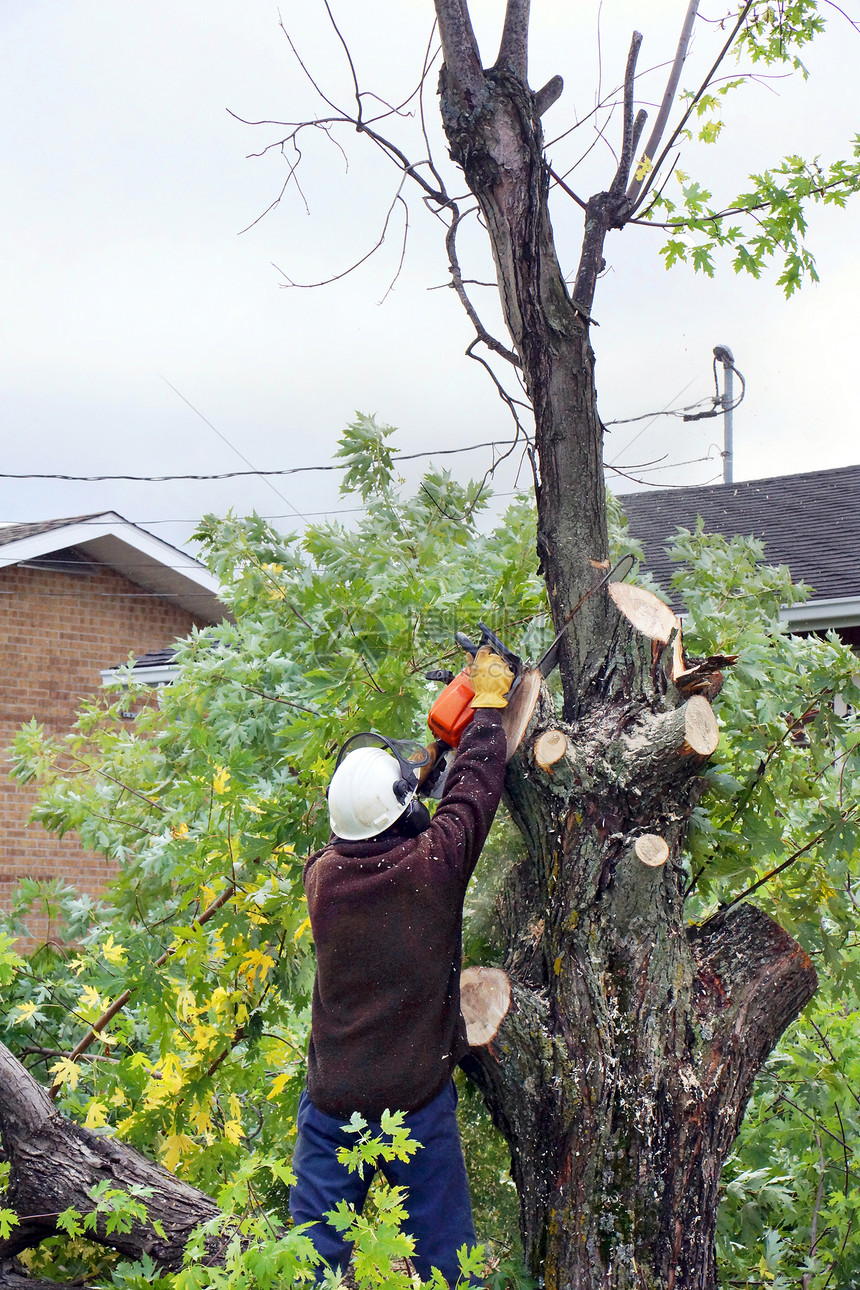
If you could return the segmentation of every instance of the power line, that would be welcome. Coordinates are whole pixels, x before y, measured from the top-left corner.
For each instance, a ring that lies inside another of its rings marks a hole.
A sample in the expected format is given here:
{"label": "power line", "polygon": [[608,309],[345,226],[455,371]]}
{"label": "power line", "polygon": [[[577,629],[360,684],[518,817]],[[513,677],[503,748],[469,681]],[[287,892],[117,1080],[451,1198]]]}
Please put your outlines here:
{"label": "power line", "polygon": [[254,468],[250,460],[210,421],[165,377],[159,373],[162,380],[244,463],[251,468],[251,473],[256,476],[261,477],[270,489],[299,517],[303,519],[307,518],[274,486],[268,478]]}
{"label": "power line", "polygon": [[[246,477],[280,477],[303,473],[316,473],[343,470],[347,468],[346,462],[323,465],[264,470],[229,471],[217,474],[184,474],[153,476],[122,474],[85,475],[27,472],[20,473],[0,472],[0,479],[21,480],[50,480],[68,482],[159,482],[218,481]],[[490,447],[510,447],[516,441],[487,441],[459,448],[428,450],[410,454],[394,454],[394,461],[398,462],[430,457],[453,455]]]}

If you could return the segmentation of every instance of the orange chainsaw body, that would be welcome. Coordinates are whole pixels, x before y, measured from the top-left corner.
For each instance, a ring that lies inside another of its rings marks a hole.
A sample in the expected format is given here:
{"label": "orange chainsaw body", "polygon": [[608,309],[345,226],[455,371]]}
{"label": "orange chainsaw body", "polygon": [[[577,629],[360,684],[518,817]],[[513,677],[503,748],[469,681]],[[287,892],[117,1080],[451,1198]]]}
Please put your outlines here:
{"label": "orange chainsaw body", "polygon": [[463,669],[445,688],[438,696],[428,715],[428,725],[435,736],[453,748],[458,748],[463,733],[473,718],[474,712],[470,705],[476,695],[469,676],[468,669]]}

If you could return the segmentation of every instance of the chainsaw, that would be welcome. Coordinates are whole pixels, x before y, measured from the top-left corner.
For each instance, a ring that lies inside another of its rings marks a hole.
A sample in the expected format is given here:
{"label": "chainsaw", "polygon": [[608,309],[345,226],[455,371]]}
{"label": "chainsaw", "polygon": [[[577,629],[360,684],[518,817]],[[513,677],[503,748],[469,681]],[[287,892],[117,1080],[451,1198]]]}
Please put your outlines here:
{"label": "chainsaw", "polygon": [[425,674],[427,680],[445,682],[445,687],[434,702],[428,715],[428,724],[435,737],[449,748],[458,748],[463,733],[475,714],[470,705],[475,695],[469,673],[469,666],[480,648],[487,645],[503,659],[513,672],[514,680],[508,697],[515,691],[523,669],[522,659],[511,651],[484,623],[478,623],[482,638],[477,644],[460,631],[455,634],[455,642],[469,655],[469,664],[456,675],[447,669],[433,669]]}
{"label": "chainsaw", "polygon": [[[447,669],[433,669],[425,673],[427,680],[444,682],[445,687],[435,700],[428,715],[428,724],[436,739],[435,745],[431,746],[431,761],[422,771],[419,791],[425,796],[440,797],[447,768],[447,752],[458,747],[463,734],[475,714],[471,704],[475,694],[469,675],[469,666],[480,648],[487,645],[507,663],[515,677],[508,695],[509,701],[515,694],[524,670],[523,660],[509,649],[482,621],[478,625],[482,636],[477,644],[461,632],[455,633],[455,642],[469,655],[469,664],[456,674]],[[558,664],[561,643],[570,621],[589,597],[606,584],[626,564],[621,580],[626,577],[636,560],[629,553],[616,563],[597,584],[584,594],[569,613],[557,635],[535,666],[543,679],[547,678]]]}

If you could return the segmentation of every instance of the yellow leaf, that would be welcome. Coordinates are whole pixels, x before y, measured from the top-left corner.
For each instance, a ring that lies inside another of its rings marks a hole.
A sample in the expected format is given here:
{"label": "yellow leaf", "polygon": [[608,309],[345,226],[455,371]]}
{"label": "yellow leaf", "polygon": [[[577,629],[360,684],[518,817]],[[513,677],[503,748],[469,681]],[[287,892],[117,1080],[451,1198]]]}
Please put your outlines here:
{"label": "yellow leaf", "polygon": [[120,965],[124,964],[127,956],[127,952],[121,945],[115,944],[113,934],[111,934],[108,939],[101,948],[103,957],[111,964]]}
{"label": "yellow leaf", "polygon": [[293,940],[296,945],[299,941],[304,933],[310,929],[311,925],[310,918],[307,916],[299,926],[293,936]]}
{"label": "yellow leaf", "polygon": [[225,1013],[230,1002],[230,996],[223,986],[217,986],[213,992],[209,1001],[209,1007],[215,1012],[216,1016]]}
{"label": "yellow leaf", "polygon": [[180,822],[180,823],[171,827],[171,834],[174,839],[180,839],[186,837],[189,832],[189,828],[188,824],[184,822]]}
{"label": "yellow leaf", "polygon": [[37,1009],[37,1005],[30,1001],[18,1005],[15,1013],[14,1020],[18,1022],[24,1021],[33,1016]]}
{"label": "yellow leaf", "polygon": [[241,1122],[237,1120],[229,1120],[225,1122],[223,1132],[228,1141],[234,1145],[238,1145],[242,1141],[243,1131]]}
{"label": "yellow leaf", "polygon": [[272,1088],[270,1092],[267,1096],[267,1100],[274,1100],[283,1090],[291,1078],[291,1072],[285,1072],[275,1077],[272,1084]]}
{"label": "yellow leaf", "polygon": [[190,1151],[194,1146],[193,1140],[185,1133],[171,1134],[164,1140],[164,1148],[161,1163],[169,1172],[174,1172],[184,1152]]}
{"label": "yellow leaf", "polygon": [[203,1106],[198,1106],[192,1113],[190,1118],[196,1130],[200,1133],[208,1133],[212,1128],[212,1122],[210,1113],[207,1107]]}
{"label": "yellow leaf", "polygon": [[642,182],[653,168],[653,162],[647,155],[643,155],[637,167],[634,177],[637,182]]}
{"label": "yellow leaf", "polygon": [[269,972],[274,966],[274,959],[259,949],[251,949],[239,965],[238,972],[246,977],[248,988],[253,989],[255,975],[260,985],[264,982]]}
{"label": "yellow leaf", "polygon": [[82,989],[79,1001],[79,1009],[84,1015],[86,1020],[95,1020],[104,1010],[104,1004],[98,991],[90,985],[85,985]]}
{"label": "yellow leaf", "polygon": [[206,1049],[209,1041],[217,1032],[214,1027],[206,1023],[198,1022],[195,1026],[191,1034],[192,1042],[198,1051]]}
{"label": "yellow leaf", "polygon": [[186,984],[178,989],[176,1004],[176,1010],[179,1016],[184,1019],[194,1015],[198,1011],[196,1007],[196,999],[192,990]]}
{"label": "yellow leaf", "polygon": [[80,1067],[74,1062],[64,1056],[51,1066],[50,1070],[55,1076],[55,1083],[62,1085],[66,1083],[71,1091],[76,1088],[80,1075]]}
{"label": "yellow leaf", "polygon": [[107,1107],[100,1101],[95,1099],[90,1103],[84,1123],[84,1127],[88,1129],[96,1129],[101,1127],[107,1122],[108,1118]]}
{"label": "yellow leaf", "polygon": [[230,773],[225,767],[217,767],[216,772],[213,778],[213,789],[216,794],[221,795],[226,792],[228,786],[230,781]]}

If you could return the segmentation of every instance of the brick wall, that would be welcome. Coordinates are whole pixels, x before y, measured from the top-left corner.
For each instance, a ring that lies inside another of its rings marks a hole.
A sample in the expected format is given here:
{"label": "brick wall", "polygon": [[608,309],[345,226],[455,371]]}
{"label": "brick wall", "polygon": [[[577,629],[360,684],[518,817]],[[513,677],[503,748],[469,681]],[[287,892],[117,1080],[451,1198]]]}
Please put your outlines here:
{"label": "brick wall", "polygon": [[[85,564],[70,572],[18,566],[0,570],[0,639],[2,643],[0,682],[0,909],[6,909],[20,877],[63,878],[83,892],[98,895],[111,869],[106,860],[83,851],[72,834],[60,840],[27,821],[36,791],[9,778],[7,749],[18,726],[34,717],[51,733],[60,734],[71,727],[81,696],[102,691],[100,671],[151,650],[165,648],[203,622],[163,599],[150,595],[105,565]],[[38,940],[54,934],[46,919],[31,921],[31,934]]]}

